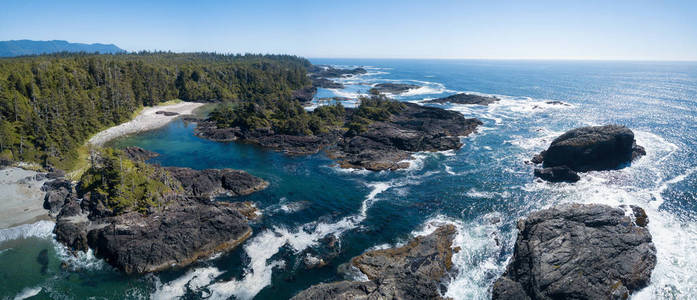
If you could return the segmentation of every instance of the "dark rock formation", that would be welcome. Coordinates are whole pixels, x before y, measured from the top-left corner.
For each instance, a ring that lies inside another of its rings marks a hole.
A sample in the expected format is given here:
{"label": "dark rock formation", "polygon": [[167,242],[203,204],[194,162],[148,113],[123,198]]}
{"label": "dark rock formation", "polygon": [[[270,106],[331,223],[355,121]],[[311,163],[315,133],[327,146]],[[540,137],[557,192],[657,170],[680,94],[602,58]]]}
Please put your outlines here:
{"label": "dark rock formation", "polygon": [[450,96],[424,101],[424,103],[438,103],[442,104],[446,103],[461,104],[470,104],[487,105],[500,100],[495,97],[482,96],[473,94],[459,93]]}
{"label": "dark rock formation", "polygon": [[[564,166],[576,172],[584,172],[594,170],[608,170],[620,167],[645,154],[644,148],[636,144],[633,132],[624,126],[614,125],[599,126],[578,128],[568,131],[554,140],[548,148],[531,160],[536,163],[542,162],[544,168]],[[544,174],[552,172],[542,170],[535,173]]]}
{"label": "dark rock formation", "polygon": [[216,169],[196,170],[188,168],[172,167],[164,167],[170,174],[180,182],[187,194],[199,197],[211,198],[217,195],[224,194],[231,196],[240,196],[247,195],[262,190],[268,186],[268,182],[265,181],[244,171],[228,169]]}
{"label": "dark rock formation", "polygon": [[176,116],[180,114],[176,112],[164,111],[157,111],[156,114],[161,114],[165,116]]}
{"label": "dark rock formation", "polygon": [[74,191],[72,183],[70,181],[62,179],[56,179],[56,180],[45,182],[41,189],[46,192],[44,199],[43,207],[49,211],[49,216],[56,217],[63,207],[65,202],[67,201],[69,197],[74,196]]}
{"label": "dark rock formation", "polygon": [[302,103],[309,102],[313,99],[317,91],[317,87],[313,86],[309,86],[293,91],[292,94],[293,99],[294,99]]}
{"label": "dark rock formation", "polygon": [[324,78],[316,77],[312,77],[312,85],[317,88],[334,89],[342,89],[346,87],[341,83],[335,82],[331,80]]}
{"label": "dark rock formation", "polygon": [[388,93],[391,94],[400,94],[406,92],[411,89],[415,89],[420,88],[420,86],[412,84],[387,83],[381,83],[376,85],[368,91],[372,94]]}
{"label": "dark rock formation", "polygon": [[581,179],[577,173],[565,166],[556,166],[552,167],[534,170],[534,176],[550,182],[575,182]]}
{"label": "dark rock formation", "polygon": [[372,251],[367,252],[352,259],[350,263],[368,277],[369,281],[362,282],[348,281],[320,284],[311,287],[301,292],[291,299],[299,300],[304,299],[442,299],[439,292],[441,282],[451,268],[453,251],[452,244],[456,231],[455,227],[451,225],[446,225],[439,228],[432,234],[415,238],[403,247]]}
{"label": "dark rock formation", "polygon": [[165,168],[184,188],[184,194],[170,194],[156,207],[149,208],[147,212],[133,211],[117,214],[105,206],[109,199],[98,193],[85,193],[80,201],[71,182],[63,180],[48,181],[43,187],[47,192],[44,206],[54,214],[58,212],[54,231],[57,240],[74,251],[85,251],[91,248],[97,256],[105,259],[109,264],[126,273],[141,273],[158,271],[176,265],[181,266],[189,264],[198,259],[218,252],[231,250],[250,236],[252,231],[247,222],[256,217],[256,208],[250,202],[215,202],[209,200],[218,194],[226,194],[232,196],[246,195],[264,188],[269,184],[265,181],[241,171],[227,169],[221,170],[197,170],[170,167]]}
{"label": "dark rock formation", "polygon": [[139,161],[145,161],[152,158],[160,156],[159,155],[159,154],[155,152],[144,149],[139,147],[134,146],[130,146],[123,149],[124,154],[125,153],[129,159]]}
{"label": "dark rock formation", "polygon": [[630,208],[635,218],[627,217],[623,209],[595,204],[588,205],[574,204],[567,204],[535,212],[518,222],[518,234],[513,256],[504,274],[495,282],[492,292],[492,299],[627,299],[630,294],[646,286],[649,282],[652,271],[656,264],[656,250],[653,244],[651,235],[645,226],[647,222],[646,215],[641,208],[634,206]]}
{"label": "dark rock formation", "polygon": [[355,136],[345,137],[338,143],[337,147],[329,151],[331,157],[337,159],[342,167],[349,168],[364,168],[370,170],[393,170],[408,167],[408,163],[402,161],[411,157],[411,152],[424,151],[441,151],[460,148],[462,144],[459,137],[468,135],[475,131],[476,127],[482,124],[478,119],[466,119],[460,114],[456,112],[409,103],[405,103],[405,109],[393,115],[388,122],[375,122],[369,125],[367,130]]}
{"label": "dark rock formation", "polygon": [[110,264],[126,273],[142,273],[158,271],[177,265],[181,266],[189,264],[200,258],[219,252],[231,250],[250,236],[252,231],[248,224],[250,212],[255,210],[248,202],[224,203],[212,203],[208,201],[182,197],[173,200],[167,208],[145,216],[138,212],[132,212],[110,217],[92,217],[89,211],[81,210],[73,197],[65,206],[76,208],[71,210],[64,208],[58,218],[55,230],[56,239],[74,250],[86,251],[90,247],[97,256],[103,258]]}
{"label": "dark rock formation", "polygon": [[[482,122],[477,119],[466,119],[459,113],[438,108],[423,106],[411,103],[404,103],[405,109],[393,114],[388,121],[371,123],[364,132],[352,134],[338,131],[317,135],[296,136],[292,135],[276,134],[271,130],[244,131],[239,128],[217,128],[214,122],[200,121],[195,131],[198,136],[217,141],[233,141],[237,140],[256,144],[263,147],[282,151],[295,155],[316,153],[323,149],[344,168],[364,168],[370,170],[392,170],[409,167],[408,163],[402,161],[410,158],[413,152],[424,151],[441,151],[461,148],[460,137],[471,134]],[[347,108],[347,119],[354,109]]]}
{"label": "dark rock formation", "polygon": [[320,65],[312,66],[309,71],[311,77],[324,78],[330,78],[343,77],[364,74],[368,72],[365,69],[360,67],[352,69],[338,69],[330,66]]}

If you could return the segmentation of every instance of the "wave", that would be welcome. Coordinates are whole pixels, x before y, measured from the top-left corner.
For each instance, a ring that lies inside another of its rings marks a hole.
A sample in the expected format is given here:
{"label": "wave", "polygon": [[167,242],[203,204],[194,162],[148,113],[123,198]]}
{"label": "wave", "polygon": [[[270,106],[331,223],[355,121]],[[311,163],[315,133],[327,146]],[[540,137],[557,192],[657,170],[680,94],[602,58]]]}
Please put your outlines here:
{"label": "wave", "polygon": [[42,287],[30,287],[24,289],[13,298],[15,300],[21,300],[36,296],[37,295],[42,291]]}
{"label": "wave", "polygon": [[453,248],[459,247],[460,251],[453,253],[452,260],[455,274],[446,283],[447,288],[443,296],[447,298],[458,299],[484,299],[489,298],[489,288],[504,269],[505,264],[501,264],[497,259],[502,247],[502,243],[497,235],[501,222],[493,221],[500,219],[500,215],[493,213],[482,216],[471,222],[466,222],[441,215],[436,216],[425,222],[420,229],[412,232],[412,236],[420,236],[432,233],[439,227],[448,224],[454,225],[457,233],[453,241]]}
{"label": "wave", "polygon": [[180,298],[185,295],[188,288],[193,291],[197,291],[201,288],[211,283],[216,277],[220,276],[223,272],[214,267],[210,267],[206,268],[202,268],[191,270],[184,275],[164,285],[158,280],[160,279],[156,277],[156,291],[150,295],[150,299],[160,300],[161,299],[171,299]]}
{"label": "wave", "polygon": [[26,224],[13,227],[5,229],[0,229],[0,243],[10,240],[20,239],[33,237],[40,238],[48,238],[52,237],[55,224],[53,221],[42,220],[31,224]]}

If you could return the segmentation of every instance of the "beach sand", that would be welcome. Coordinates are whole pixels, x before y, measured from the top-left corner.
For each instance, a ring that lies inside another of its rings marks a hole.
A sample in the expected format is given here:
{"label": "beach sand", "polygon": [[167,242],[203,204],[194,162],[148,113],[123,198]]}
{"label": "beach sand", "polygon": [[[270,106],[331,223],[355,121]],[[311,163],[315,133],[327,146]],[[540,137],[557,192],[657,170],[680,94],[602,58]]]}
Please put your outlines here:
{"label": "beach sand", "polygon": [[46,181],[45,179],[40,180],[26,179],[28,177],[33,177],[39,173],[15,167],[0,170],[0,229],[7,228],[23,224],[33,223],[39,220],[49,220],[48,211],[43,208],[43,203],[45,192],[41,191],[41,188]]}
{"label": "beach sand", "polygon": [[[140,132],[155,129],[163,126],[181,115],[191,114],[194,110],[206,104],[203,103],[186,102],[179,102],[179,103],[168,105],[160,105],[146,108],[137,116],[132,120],[102,131],[93,136],[87,143],[97,146],[102,146],[107,142],[121,136]],[[172,116],[167,116],[163,114],[157,114],[158,111],[162,111],[178,113],[178,115]]]}

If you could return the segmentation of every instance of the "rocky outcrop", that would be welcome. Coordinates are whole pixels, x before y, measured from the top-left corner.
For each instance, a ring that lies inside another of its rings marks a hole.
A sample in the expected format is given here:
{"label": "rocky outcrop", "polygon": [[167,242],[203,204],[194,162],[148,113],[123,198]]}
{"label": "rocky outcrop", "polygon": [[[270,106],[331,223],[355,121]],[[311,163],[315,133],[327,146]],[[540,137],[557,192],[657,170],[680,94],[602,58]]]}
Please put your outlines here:
{"label": "rocky outcrop", "polygon": [[443,104],[447,103],[458,104],[468,104],[487,105],[500,100],[495,97],[483,96],[472,94],[463,93],[459,93],[450,96],[424,101],[424,103],[436,103]]}
{"label": "rocky outcrop", "polygon": [[306,299],[441,299],[440,292],[441,283],[448,273],[452,266],[452,257],[453,253],[452,244],[456,231],[454,225],[446,225],[439,228],[430,235],[417,237],[412,240],[406,245],[398,248],[370,251],[352,259],[350,263],[368,277],[369,281],[360,282],[354,281],[342,281],[315,285],[301,292],[291,299],[299,300]]}
{"label": "rocky outcrop", "polygon": [[170,111],[157,111],[156,114],[161,114],[165,116],[175,116],[179,115],[179,113]]}
{"label": "rocky outcrop", "polygon": [[150,207],[145,211],[128,211],[118,214],[107,208],[108,199],[100,193],[86,193],[78,200],[78,193],[71,182],[63,180],[50,181],[43,186],[46,191],[45,206],[56,217],[55,238],[73,251],[85,251],[91,248],[97,256],[105,259],[109,264],[126,273],[142,273],[158,271],[176,265],[181,266],[189,264],[200,258],[219,252],[231,250],[250,236],[252,231],[247,222],[256,217],[256,208],[250,202],[216,202],[209,200],[220,193],[235,196],[246,195],[264,188],[269,184],[265,181],[242,171],[226,169],[220,170],[197,170],[169,167],[163,169],[168,171],[183,189],[183,193],[178,192],[167,195],[155,206]]}
{"label": "rocky outcrop", "polygon": [[268,186],[268,183],[262,179],[240,170],[224,169],[214,169],[196,170],[188,168],[172,167],[165,167],[164,169],[180,182],[187,194],[197,197],[211,198],[221,194],[232,196],[244,196],[262,190]]}
{"label": "rocky outcrop", "polygon": [[381,83],[376,85],[368,91],[372,94],[382,94],[380,93],[399,94],[404,93],[412,89],[420,88],[420,86],[412,84],[387,83],[386,83]]}
{"label": "rocky outcrop", "polygon": [[556,166],[552,167],[534,170],[534,176],[550,182],[575,182],[580,180],[580,176],[575,172],[569,168],[565,166]]}
{"label": "rocky outcrop", "polygon": [[145,161],[152,158],[158,157],[159,155],[158,153],[134,146],[130,146],[125,148],[124,147],[123,151],[129,159],[139,161]]}
{"label": "rocky outcrop", "polygon": [[[217,141],[242,141],[256,144],[263,147],[282,151],[296,155],[313,154],[325,149],[330,158],[335,159],[342,168],[364,168],[370,170],[394,170],[408,167],[410,163],[403,161],[410,158],[413,152],[424,151],[441,151],[461,148],[462,144],[459,137],[470,135],[482,122],[477,119],[468,119],[456,112],[404,102],[404,109],[393,114],[388,121],[370,123],[364,132],[350,134],[345,131],[336,131],[315,135],[303,135],[299,136],[276,134],[270,129],[250,131],[244,131],[239,128],[217,128],[214,122],[206,121],[199,121],[196,131],[197,136]],[[347,108],[347,119],[356,110]]]}
{"label": "rocky outcrop", "polygon": [[388,122],[375,122],[369,125],[366,131],[353,136],[342,138],[334,149],[329,150],[330,156],[338,161],[343,168],[364,168],[370,170],[393,170],[408,167],[409,163],[402,161],[411,157],[411,153],[421,151],[441,151],[461,148],[460,136],[470,135],[482,122],[476,119],[466,119],[460,114],[456,112],[409,103],[405,103],[405,109],[393,115]]}
{"label": "rocky outcrop", "polygon": [[312,66],[309,70],[311,77],[324,78],[329,78],[344,77],[363,74],[368,73],[365,69],[360,67],[352,69],[338,69],[330,66],[322,65],[318,65],[316,66]]}
{"label": "rocky outcrop", "polygon": [[302,103],[310,102],[314,97],[318,89],[314,86],[308,86],[303,88],[296,90],[292,92],[292,98]]}
{"label": "rocky outcrop", "polygon": [[656,264],[656,250],[653,244],[651,235],[646,227],[648,220],[644,210],[636,206],[626,207],[629,215],[623,209],[595,204],[586,205],[578,204],[567,204],[535,212],[518,222],[518,233],[513,256],[504,274],[493,285],[492,298],[496,300],[511,299],[626,299],[634,292],[646,286],[650,280],[651,273]]}
{"label": "rocky outcrop", "polygon": [[144,215],[139,212],[131,212],[111,217],[93,216],[88,209],[80,207],[75,198],[69,198],[65,206],[58,217],[54,232],[57,240],[74,250],[86,251],[90,247],[94,254],[125,273],[142,273],[159,271],[175,265],[181,266],[189,264],[200,258],[219,252],[231,250],[250,236],[252,231],[247,223],[254,209],[251,203],[244,202],[230,203],[212,203],[204,199],[181,197],[172,199],[165,209],[156,211],[148,215]]}
{"label": "rocky outcrop", "polygon": [[[548,149],[535,156],[531,161],[535,163],[542,163],[542,168],[550,168],[554,167],[563,168],[576,172],[583,172],[595,170],[607,170],[619,168],[637,158],[646,154],[644,148],[636,144],[633,131],[624,126],[614,125],[575,128],[558,137],[552,142]],[[536,171],[536,174],[555,174],[568,175],[569,171],[562,171],[544,170]],[[541,178],[559,182],[561,178],[552,177]]]}

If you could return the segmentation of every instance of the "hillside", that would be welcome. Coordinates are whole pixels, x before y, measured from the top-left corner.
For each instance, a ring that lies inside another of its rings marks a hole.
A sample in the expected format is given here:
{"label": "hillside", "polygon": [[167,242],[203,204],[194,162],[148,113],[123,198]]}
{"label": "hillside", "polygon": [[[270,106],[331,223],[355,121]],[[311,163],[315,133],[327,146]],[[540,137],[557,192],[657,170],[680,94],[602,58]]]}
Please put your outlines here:
{"label": "hillside", "polygon": [[9,57],[46,54],[61,52],[75,52],[98,53],[106,54],[109,53],[116,53],[127,52],[113,44],[104,44],[96,43],[92,44],[76,43],[71,43],[61,40],[44,41],[24,40],[11,40],[9,41],[0,41],[0,57]]}

